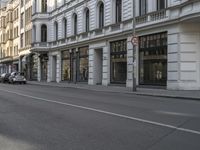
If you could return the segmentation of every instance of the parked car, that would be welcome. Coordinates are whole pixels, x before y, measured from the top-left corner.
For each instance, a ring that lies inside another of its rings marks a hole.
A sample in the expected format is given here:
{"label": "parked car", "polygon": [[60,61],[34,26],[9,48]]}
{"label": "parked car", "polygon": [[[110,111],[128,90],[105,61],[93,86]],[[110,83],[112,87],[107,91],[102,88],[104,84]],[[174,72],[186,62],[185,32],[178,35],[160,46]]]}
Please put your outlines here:
{"label": "parked car", "polygon": [[4,73],[2,74],[1,75],[0,80],[2,83],[6,83],[7,82],[8,84],[9,81],[10,73]]}
{"label": "parked car", "polygon": [[24,73],[18,72],[12,72],[9,78],[9,83],[16,84],[14,83],[19,83],[22,84],[20,83],[26,84],[26,78],[24,77]]}

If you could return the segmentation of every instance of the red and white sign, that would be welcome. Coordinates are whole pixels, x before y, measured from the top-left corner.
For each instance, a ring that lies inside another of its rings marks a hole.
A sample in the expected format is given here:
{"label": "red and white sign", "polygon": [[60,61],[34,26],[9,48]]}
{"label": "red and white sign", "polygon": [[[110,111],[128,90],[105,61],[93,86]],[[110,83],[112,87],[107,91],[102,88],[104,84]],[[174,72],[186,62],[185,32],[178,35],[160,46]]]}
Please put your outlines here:
{"label": "red and white sign", "polygon": [[138,44],[138,37],[134,36],[133,36],[131,40],[131,43],[135,46],[139,45]]}

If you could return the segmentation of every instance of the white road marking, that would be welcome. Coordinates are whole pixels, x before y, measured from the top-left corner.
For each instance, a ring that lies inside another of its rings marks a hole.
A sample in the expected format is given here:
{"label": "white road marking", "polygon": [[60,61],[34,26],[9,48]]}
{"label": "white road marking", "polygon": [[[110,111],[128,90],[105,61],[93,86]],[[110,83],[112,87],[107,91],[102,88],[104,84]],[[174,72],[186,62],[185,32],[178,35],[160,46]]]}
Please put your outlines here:
{"label": "white road marking", "polygon": [[195,115],[186,113],[173,112],[167,111],[155,111],[156,113],[170,115],[178,116],[191,117],[195,117]]}
{"label": "white road marking", "polygon": [[173,129],[180,131],[186,132],[194,134],[200,135],[200,131],[193,130],[184,128],[178,127],[171,125],[166,124],[153,121],[143,119],[129,116],[116,113],[111,112],[98,109],[82,106],[68,103],[61,102],[59,101],[51,100],[43,98],[33,96],[24,94],[17,92],[1,89],[0,90],[1,91],[14,94],[21,96],[30,98],[43,101],[53,103],[59,104],[72,107],[96,112],[105,114],[118,117],[127,119],[136,121],[145,123],[154,125],[168,128]]}

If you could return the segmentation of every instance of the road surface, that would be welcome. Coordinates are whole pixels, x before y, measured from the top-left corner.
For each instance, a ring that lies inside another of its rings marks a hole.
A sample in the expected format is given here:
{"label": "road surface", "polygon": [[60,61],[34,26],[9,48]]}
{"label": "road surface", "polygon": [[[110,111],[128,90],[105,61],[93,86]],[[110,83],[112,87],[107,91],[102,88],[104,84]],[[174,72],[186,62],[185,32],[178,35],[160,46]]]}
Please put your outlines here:
{"label": "road surface", "polygon": [[46,86],[32,85],[18,85],[0,84],[0,150],[200,150],[200,101],[186,100],[168,98],[150,97],[140,96],[129,94],[102,92],[71,88],[62,88]]}

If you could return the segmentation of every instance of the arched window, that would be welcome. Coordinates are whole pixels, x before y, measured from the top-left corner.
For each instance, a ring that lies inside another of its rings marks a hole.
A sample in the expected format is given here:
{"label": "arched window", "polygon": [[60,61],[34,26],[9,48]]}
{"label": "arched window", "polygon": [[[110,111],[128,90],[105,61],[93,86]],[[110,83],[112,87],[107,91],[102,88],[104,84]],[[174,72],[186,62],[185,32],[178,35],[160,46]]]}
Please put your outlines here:
{"label": "arched window", "polygon": [[73,17],[73,27],[74,35],[78,34],[77,33],[77,14],[74,14]]}
{"label": "arched window", "polygon": [[102,1],[99,6],[99,28],[105,27],[104,26],[104,5]]}
{"label": "arched window", "polygon": [[63,34],[64,36],[62,37],[66,38],[67,36],[67,19],[65,17],[63,20]]}
{"label": "arched window", "polygon": [[54,31],[55,39],[57,42],[58,38],[58,23],[56,21],[54,24]]}
{"label": "arched window", "polygon": [[41,9],[41,12],[47,12],[47,0],[43,0],[41,1],[42,3],[41,7],[42,5]]}
{"label": "arched window", "polygon": [[41,42],[47,42],[47,27],[44,23],[41,27]]}
{"label": "arched window", "polygon": [[116,23],[118,23],[122,21],[122,0],[116,0],[116,4],[114,5],[116,5],[115,10],[115,19]]}
{"label": "arched window", "polygon": [[88,7],[85,12],[85,31],[88,32],[90,27],[89,28],[89,24],[90,22],[89,23],[90,18],[89,20],[90,17],[89,10]]}

